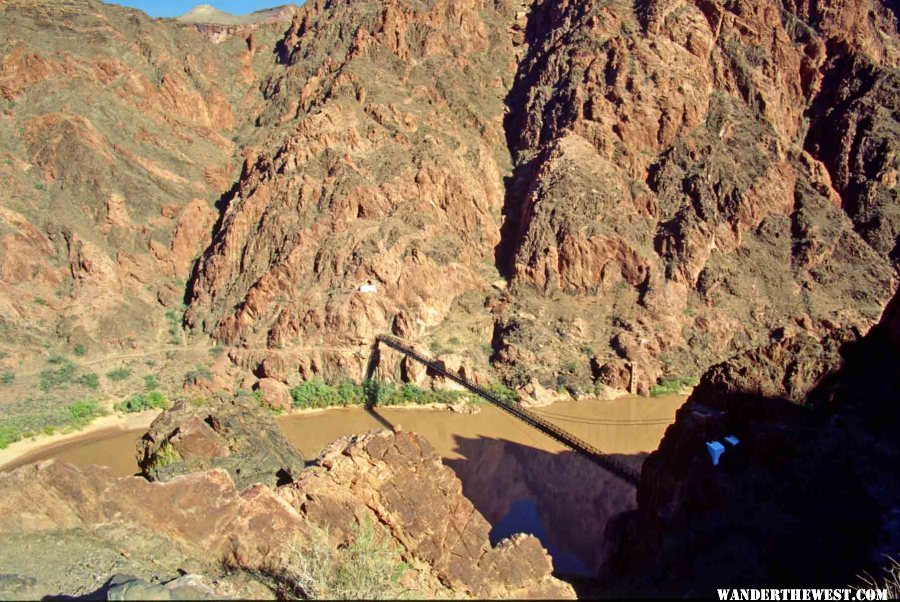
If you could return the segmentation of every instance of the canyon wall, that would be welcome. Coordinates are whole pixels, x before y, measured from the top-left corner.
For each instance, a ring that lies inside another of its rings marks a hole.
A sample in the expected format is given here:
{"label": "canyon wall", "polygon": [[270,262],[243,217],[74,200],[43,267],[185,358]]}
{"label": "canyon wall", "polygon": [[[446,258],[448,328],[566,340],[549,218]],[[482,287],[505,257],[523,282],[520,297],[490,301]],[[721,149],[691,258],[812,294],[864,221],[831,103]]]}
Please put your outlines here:
{"label": "canyon wall", "polygon": [[290,23],[270,23],[213,44],[192,26],[84,0],[48,4],[19,0],[3,4],[2,67],[5,196],[0,273],[8,356],[43,353],[43,348],[80,341],[119,348],[173,347],[214,339],[239,375],[215,384],[222,389],[268,377],[290,384],[315,375],[360,378],[374,334],[388,331],[476,372],[490,370],[521,390],[564,389],[573,394],[627,386],[622,377],[634,367],[636,390],[644,393],[661,377],[699,375],[714,362],[769,342],[780,328],[799,329],[815,337],[846,327],[872,327],[893,290],[897,264],[898,35],[896,13],[879,0],[785,5],[768,1],[524,2],[475,0],[312,2],[296,10]]}
{"label": "canyon wall", "polygon": [[[651,591],[685,595],[711,595],[714,587],[836,587],[859,586],[864,572],[875,576],[900,546],[896,515],[900,489],[897,469],[900,453],[896,434],[900,425],[897,367],[900,356],[900,297],[897,293],[877,326],[864,335],[847,328],[820,339],[799,332],[711,367],[682,409],[657,449],[645,462],[638,494],[638,509],[615,518],[608,531],[608,543],[616,550],[606,568],[614,582],[631,578]],[[741,441],[734,447],[727,446],[718,466],[713,466],[705,444],[731,435]]]}
{"label": "canyon wall", "polygon": [[[492,364],[509,383],[523,388],[536,376],[541,385],[584,392],[596,381],[616,388],[621,365],[636,365],[638,390],[645,393],[660,376],[699,374],[714,361],[766,343],[780,327],[799,328],[815,336],[849,325],[863,330],[875,323],[894,286],[897,236],[896,141],[897,36],[895,16],[880,3],[840,4],[820,14],[766,2],[605,4],[574,2],[533,4],[461,2],[424,4],[311,4],[303,8],[279,48],[284,71],[264,90],[268,103],[259,122],[275,131],[247,162],[192,283],[187,322],[236,349],[233,359],[258,373],[290,380],[322,373],[361,373],[369,340],[378,332],[389,331],[442,353],[461,352],[470,366]],[[359,293],[362,284],[374,284],[376,294]]]}

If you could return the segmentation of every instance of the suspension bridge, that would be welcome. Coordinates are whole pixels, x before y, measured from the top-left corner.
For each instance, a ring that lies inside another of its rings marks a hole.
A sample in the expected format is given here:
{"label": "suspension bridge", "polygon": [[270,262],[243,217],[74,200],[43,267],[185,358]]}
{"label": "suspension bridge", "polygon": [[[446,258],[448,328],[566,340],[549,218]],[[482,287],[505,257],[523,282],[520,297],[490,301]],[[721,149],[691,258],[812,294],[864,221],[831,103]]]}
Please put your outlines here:
{"label": "suspension bridge", "polygon": [[497,407],[590,460],[633,487],[637,487],[640,480],[640,473],[590,444],[518,404],[501,399],[491,392],[448,370],[440,363],[417,352],[402,341],[394,337],[383,335],[377,335],[367,374],[370,378],[378,357],[378,344],[382,343],[408,357],[422,364],[435,373],[439,374],[457,383],[473,394]]}

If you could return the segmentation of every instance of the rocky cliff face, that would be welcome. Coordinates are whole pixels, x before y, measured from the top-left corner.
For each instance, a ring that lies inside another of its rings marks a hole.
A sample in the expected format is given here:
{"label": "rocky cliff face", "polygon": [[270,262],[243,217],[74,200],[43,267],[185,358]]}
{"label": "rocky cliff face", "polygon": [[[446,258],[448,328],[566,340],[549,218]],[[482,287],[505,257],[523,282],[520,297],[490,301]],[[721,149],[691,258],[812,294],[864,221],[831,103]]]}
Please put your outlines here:
{"label": "rocky cliff face", "polygon": [[[760,344],[779,326],[795,321],[814,334],[843,324],[872,325],[892,290],[892,255],[898,232],[894,223],[896,159],[888,148],[896,145],[897,21],[885,4],[835,3],[820,12],[765,2],[663,2],[590,4],[577,1],[534,5],[525,32],[528,47],[509,98],[507,128],[516,168],[506,199],[507,216],[502,258],[520,304],[537,309],[550,298],[557,307],[576,302],[581,306],[551,321],[510,316],[499,325],[500,362],[558,366],[559,351],[549,342],[564,336],[572,347],[596,339],[600,367],[616,356],[639,365],[639,390],[663,371],[691,373],[717,359]],[[845,142],[835,149],[831,133],[848,125]],[[859,15],[867,10],[874,16],[867,26]],[[866,196],[857,211],[854,194]]]}
{"label": "rocky cliff face", "polygon": [[[6,41],[2,51],[7,190],[2,279],[10,284],[5,322],[20,346],[60,337],[123,345],[166,340],[163,312],[187,299],[186,325],[229,347],[230,362],[255,375],[290,382],[315,374],[359,376],[374,333],[389,331],[441,352],[462,351],[470,368],[484,369],[490,360],[509,383],[581,390],[635,365],[637,391],[645,392],[658,376],[696,374],[725,357],[767,343],[776,329],[793,323],[815,337],[844,326],[865,329],[873,325],[892,291],[897,259],[898,20],[887,4],[877,0],[787,5],[767,1],[523,2],[512,0],[312,2],[299,9],[288,29],[273,23],[213,46],[177,22],[161,22],[85,0],[51,4],[17,0],[2,7]],[[36,286],[46,304],[28,304],[21,291]]]}
{"label": "rocky cliff face", "polygon": [[[14,0],[0,5],[0,183],[0,269],[3,351],[18,360],[29,357],[45,346],[80,344],[95,349],[118,349],[159,344],[182,344],[166,331],[166,310],[179,311],[194,260],[208,244],[216,217],[215,201],[231,186],[239,168],[237,141],[261,100],[258,82],[272,58],[254,52],[242,38],[213,48],[201,35],[152,20],[139,12],[88,0],[41,2]],[[255,35],[273,45],[278,28],[271,26]]]}
{"label": "rocky cliff face", "polygon": [[[327,534],[326,545],[334,549],[351,541],[359,524],[373,525],[375,537],[389,545],[408,566],[400,577],[403,585],[420,596],[574,598],[572,587],[552,577],[550,558],[535,537],[518,535],[492,546],[488,539],[489,525],[462,494],[460,482],[422,438],[412,434],[383,432],[338,440],[307,468],[293,473],[293,482],[276,487],[257,483],[238,490],[228,472],[222,468],[182,474],[165,482],[151,482],[139,477],[113,478],[105,468],[91,467],[83,471],[53,460],[0,475],[0,530],[5,545],[0,546],[0,593],[4,598],[32,599],[46,595],[79,595],[122,586],[120,577],[107,581],[110,574],[130,574],[140,580],[129,582],[135,596],[152,592],[169,597],[171,590],[189,586],[207,595],[250,598],[271,597],[274,591],[295,591],[299,558],[316,527]],[[264,437],[278,429],[243,431],[254,425],[230,423],[232,440]],[[270,449],[258,444],[246,465],[277,462]],[[213,422],[228,424],[231,410],[228,404],[206,409]],[[205,576],[187,580],[174,578],[186,573]],[[249,473],[225,466],[242,479]]]}
{"label": "rocky cliff face", "polygon": [[[199,263],[191,291],[187,321],[229,345],[258,350],[248,363],[261,362],[267,349],[279,350],[272,355],[306,376],[327,369],[357,375],[375,334],[391,330],[414,338],[440,325],[453,310],[454,302],[469,293],[483,293],[496,274],[492,251],[498,243],[503,192],[502,179],[510,164],[503,143],[503,97],[511,79],[512,43],[505,27],[513,9],[473,2],[428,4],[341,2],[332,4],[310,3],[301,11],[279,48],[285,70],[263,90],[270,105],[259,122],[273,131],[266,144],[245,162],[243,174],[228,201],[213,243]],[[369,282],[375,286],[375,294],[359,294],[358,287]],[[483,332],[482,345],[490,336],[490,327]]]}
{"label": "rocky cliff face", "polygon": [[[761,2],[606,4],[435,3],[423,6],[395,3],[307,5],[279,47],[285,71],[264,91],[273,105],[260,122],[282,128],[249,160],[193,282],[187,321],[227,343],[260,351],[236,352],[249,366],[260,366],[267,352],[303,376],[332,369],[361,373],[362,345],[385,330],[440,348],[448,339],[468,347],[471,363],[483,364],[488,354],[474,347],[491,339],[490,356],[509,382],[524,386],[535,373],[544,385],[583,387],[623,361],[637,365],[637,389],[644,392],[659,375],[696,373],[718,359],[767,342],[775,329],[792,322],[815,336],[842,326],[871,327],[891,293],[895,266],[897,42],[895,16],[881,3],[840,4],[822,12]],[[496,270],[508,279],[509,290],[491,292]],[[375,283],[377,295],[358,294],[359,284]],[[827,134],[837,127],[848,132],[839,143]]]}
{"label": "rocky cliff face", "polygon": [[[863,570],[873,574],[900,545],[897,514],[900,485],[896,468],[900,455],[896,434],[900,423],[896,364],[900,360],[899,293],[876,326],[866,336],[843,330],[818,341],[802,332],[712,367],[666,433],[659,449],[646,460],[638,495],[638,510],[617,519],[612,538],[620,551],[617,562],[608,567],[613,574],[641,573],[649,588],[700,595],[714,588],[753,583],[760,586],[838,586],[856,583]],[[718,467],[712,466],[705,443],[735,434],[741,443],[725,452]],[[812,555],[809,550],[832,550]]]}

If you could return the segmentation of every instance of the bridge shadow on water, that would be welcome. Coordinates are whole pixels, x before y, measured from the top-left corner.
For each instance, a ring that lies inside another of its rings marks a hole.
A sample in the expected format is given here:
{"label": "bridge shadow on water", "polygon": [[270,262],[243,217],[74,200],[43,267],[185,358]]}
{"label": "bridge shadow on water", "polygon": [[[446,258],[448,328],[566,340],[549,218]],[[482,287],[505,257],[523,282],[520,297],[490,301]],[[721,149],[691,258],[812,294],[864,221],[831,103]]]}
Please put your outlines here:
{"label": "bridge shadow on water", "polygon": [[[483,437],[473,438],[455,436],[456,452],[464,457],[444,461],[461,479],[464,494],[486,518],[492,527],[490,536],[492,545],[514,533],[527,533],[536,536],[553,557],[554,571],[559,576],[589,577],[596,575],[607,554],[604,544],[604,532],[609,518],[636,507],[635,489],[588,459],[572,451],[554,453],[506,440]],[[631,455],[610,455],[614,458],[639,471],[646,453]]]}

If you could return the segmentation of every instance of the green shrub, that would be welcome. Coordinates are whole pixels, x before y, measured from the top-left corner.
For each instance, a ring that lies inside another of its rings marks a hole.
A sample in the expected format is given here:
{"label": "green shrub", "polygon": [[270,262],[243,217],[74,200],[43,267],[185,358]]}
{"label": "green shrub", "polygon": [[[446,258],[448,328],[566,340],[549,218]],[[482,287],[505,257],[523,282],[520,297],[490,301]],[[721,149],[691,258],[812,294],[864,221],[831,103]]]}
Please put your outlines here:
{"label": "green shrub", "polygon": [[185,383],[191,386],[195,385],[202,380],[206,380],[208,381],[212,379],[212,373],[207,367],[200,367],[185,374]]}
{"label": "green shrub", "polygon": [[360,406],[366,404],[386,406],[441,404],[451,404],[469,396],[464,393],[456,391],[428,390],[411,383],[399,385],[389,382],[367,381],[361,385],[346,380],[337,385],[330,385],[317,378],[302,383],[291,390],[293,408],[318,409],[332,407]]}
{"label": "green shrub", "polygon": [[0,449],[4,449],[10,445],[22,439],[22,430],[17,426],[0,422]]}
{"label": "green shrub", "polygon": [[99,376],[95,373],[88,373],[81,376],[77,379],[78,384],[82,385],[95,390],[99,388],[100,381],[99,380]]}
{"label": "green shrub", "polygon": [[123,381],[129,378],[132,372],[130,368],[122,367],[113,370],[107,373],[106,375],[109,380],[116,382]]}
{"label": "green shrub", "polygon": [[49,364],[57,365],[64,364],[68,361],[66,359],[63,355],[55,354],[50,356],[49,356],[47,360]]}
{"label": "green shrub", "polygon": [[41,403],[30,399],[20,402],[15,402],[7,406],[9,418],[0,422],[0,450],[12,443],[41,433],[52,434],[61,429],[68,431],[82,428],[104,412],[96,401],[86,400],[64,405],[55,402]]}
{"label": "green shrub", "polygon": [[82,344],[76,344],[73,349],[73,353],[78,357],[84,357],[87,353],[87,347]]}
{"label": "green shrub", "polygon": [[184,318],[183,310],[180,314],[174,310],[168,310],[165,315],[168,323],[168,332],[170,336],[169,341],[172,344],[177,344],[181,343],[181,338],[182,326]]}
{"label": "green shrub", "polygon": [[170,404],[166,396],[162,393],[158,391],[152,391],[147,393],[134,395],[127,399],[114,405],[115,410],[127,413],[134,413],[152,409],[168,409]]}
{"label": "green shrub", "polygon": [[694,376],[682,376],[678,377],[661,378],[657,384],[652,386],[650,392],[651,396],[656,396],[671,395],[680,393],[683,389],[695,386],[699,383],[699,379]]}
{"label": "green shrub", "polygon": [[153,457],[146,469],[149,471],[160,468],[179,462],[183,459],[175,448],[167,441],[162,444]]}
{"label": "green shrub", "polygon": [[42,391],[47,392],[54,389],[66,387],[70,385],[74,377],[76,370],[76,366],[72,363],[64,360],[60,367],[55,369],[48,369],[41,371],[39,375],[40,381],[40,387]]}
{"label": "green shrub", "polygon": [[220,357],[225,350],[225,347],[217,344],[213,347],[209,349],[209,354],[214,357]]}
{"label": "green shrub", "polygon": [[46,306],[47,304],[46,300],[42,298],[38,297],[33,299],[33,303],[36,305]]}
{"label": "green shrub", "polygon": [[144,386],[146,391],[151,391],[157,389],[159,386],[159,382],[156,375],[152,374],[144,375]]}
{"label": "green shrub", "polygon": [[101,415],[101,411],[97,403],[98,402],[85,400],[71,404],[67,406],[67,411],[70,417],[72,425],[77,427],[84,426],[97,416]]}
{"label": "green shrub", "polygon": [[490,393],[490,394],[502,401],[508,403],[518,403],[518,394],[511,388],[500,382],[493,382],[484,388]]}
{"label": "green shrub", "polygon": [[368,380],[363,383],[364,392],[367,404],[374,405],[387,405],[394,394],[396,387],[393,383],[385,383],[374,380]]}
{"label": "green shrub", "polygon": [[323,408],[340,405],[336,389],[317,378],[315,378],[304,382],[297,386],[291,389],[292,403],[293,407],[305,409],[316,408]]}
{"label": "green shrub", "polygon": [[454,404],[461,400],[471,398],[467,393],[456,391],[436,390],[424,389],[412,383],[406,383],[399,385],[389,382],[385,383],[370,381],[365,384],[367,400],[374,405],[393,406],[443,404]]}
{"label": "green shrub", "polygon": [[363,387],[350,380],[345,380],[336,387],[336,395],[341,406],[360,406],[365,404],[366,400],[366,396]]}
{"label": "green shrub", "polygon": [[13,383],[15,379],[15,373],[10,370],[4,370],[0,376],[0,384],[5,385],[9,385]]}
{"label": "green shrub", "polygon": [[45,188],[45,184],[42,182],[34,182],[33,185],[34,189],[39,191],[43,191]]}

